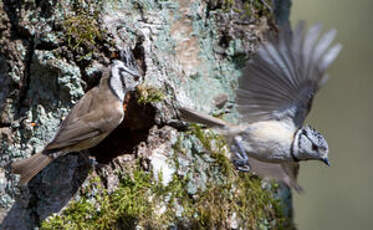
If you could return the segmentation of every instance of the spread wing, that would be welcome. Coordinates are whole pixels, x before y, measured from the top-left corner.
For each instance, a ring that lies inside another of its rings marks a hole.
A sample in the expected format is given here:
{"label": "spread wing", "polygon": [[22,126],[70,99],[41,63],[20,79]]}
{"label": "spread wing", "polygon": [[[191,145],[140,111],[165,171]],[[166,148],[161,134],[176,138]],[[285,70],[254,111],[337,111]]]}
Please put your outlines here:
{"label": "spread wing", "polygon": [[299,169],[299,163],[293,162],[285,163],[281,164],[277,163],[271,163],[257,160],[251,157],[248,157],[250,166],[252,171],[256,174],[262,177],[267,178],[274,179],[278,181],[283,182],[298,192],[302,192],[303,190],[301,186],[297,182],[297,177]]}
{"label": "spread wing", "polygon": [[258,49],[257,53],[243,70],[243,74],[239,81],[236,98],[237,107],[244,120],[250,122],[274,119],[280,120],[285,118],[290,117],[298,127],[302,125],[311,107],[312,101],[314,95],[326,79],[325,71],[338,55],[342,47],[339,43],[331,47],[331,44],[336,34],[336,30],[331,30],[327,32],[320,37],[321,25],[319,24],[312,26],[306,33],[304,23],[300,22],[292,34],[285,28],[278,34],[278,39],[262,44]]}

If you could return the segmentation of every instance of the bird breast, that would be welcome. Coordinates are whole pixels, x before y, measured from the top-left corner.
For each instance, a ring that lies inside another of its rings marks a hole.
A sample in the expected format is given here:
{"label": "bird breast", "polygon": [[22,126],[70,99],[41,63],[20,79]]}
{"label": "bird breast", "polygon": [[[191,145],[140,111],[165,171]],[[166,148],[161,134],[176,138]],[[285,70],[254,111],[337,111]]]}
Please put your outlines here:
{"label": "bird breast", "polygon": [[276,121],[267,121],[257,122],[250,125],[238,138],[240,138],[245,150],[250,155],[262,161],[275,162],[287,161],[292,159],[290,153],[291,145],[293,140],[295,129],[293,126],[291,126],[284,122]]}

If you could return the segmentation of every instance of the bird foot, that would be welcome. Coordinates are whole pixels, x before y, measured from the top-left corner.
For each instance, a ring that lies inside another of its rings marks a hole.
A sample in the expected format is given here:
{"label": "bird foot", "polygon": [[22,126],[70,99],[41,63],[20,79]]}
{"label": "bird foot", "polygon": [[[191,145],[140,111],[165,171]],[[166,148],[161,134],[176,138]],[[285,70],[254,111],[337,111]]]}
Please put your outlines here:
{"label": "bird foot", "polygon": [[251,169],[251,167],[248,160],[248,157],[240,141],[236,140],[234,141],[234,145],[231,146],[231,149],[234,154],[234,158],[233,163],[235,166],[237,170],[244,172],[249,172]]}
{"label": "bird foot", "polygon": [[243,162],[239,160],[235,160],[233,161],[235,168],[236,166],[236,169],[242,172],[250,172],[251,168],[251,166],[247,163],[249,162]]}

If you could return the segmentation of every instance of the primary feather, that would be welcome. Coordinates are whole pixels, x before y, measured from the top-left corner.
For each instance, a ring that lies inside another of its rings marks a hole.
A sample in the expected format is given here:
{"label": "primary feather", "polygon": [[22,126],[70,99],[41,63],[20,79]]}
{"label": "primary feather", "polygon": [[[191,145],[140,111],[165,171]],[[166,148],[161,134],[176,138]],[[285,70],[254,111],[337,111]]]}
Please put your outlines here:
{"label": "primary feather", "polygon": [[283,182],[290,187],[295,189],[298,192],[302,192],[303,190],[301,186],[297,182],[297,177],[299,169],[299,163],[292,162],[286,163],[274,163],[261,161],[249,156],[248,157],[248,162],[250,165],[252,170],[255,174],[264,178],[273,179]]}
{"label": "primary feather", "polygon": [[336,30],[331,30],[320,37],[322,25],[317,24],[305,32],[305,25],[301,21],[292,34],[289,30],[284,29],[278,34],[278,39],[264,43],[259,48],[256,55],[252,59],[243,71],[243,74],[239,81],[239,85],[236,101],[239,111],[242,115],[244,121],[253,122],[273,119],[278,120],[289,118],[297,127],[301,127],[310,109],[314,95],[325,80],[325,69],[334,61],[341,49],[341,45],[330,46],[336,34]]}

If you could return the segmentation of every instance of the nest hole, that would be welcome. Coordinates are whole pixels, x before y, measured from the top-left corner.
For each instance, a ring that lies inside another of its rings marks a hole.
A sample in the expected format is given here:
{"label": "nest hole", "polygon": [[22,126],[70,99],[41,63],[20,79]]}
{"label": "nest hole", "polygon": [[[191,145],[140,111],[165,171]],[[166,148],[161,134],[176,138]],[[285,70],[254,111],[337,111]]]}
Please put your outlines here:
{"label": "nest hole", "polygon": [[118,156],[126,154],[134,154],[134,148],[143,141],[147,140],[148,133],[150,128],[155,125],[154,118],[156,114],[156,109],[149,104],[141,105],[137,103],[135,93],[130,93],[126,98],[124,104],[125,116],[121,124],[98,145],[90,149],[90,153],[95,157],[98,163],[106,164],[110,162]]}

